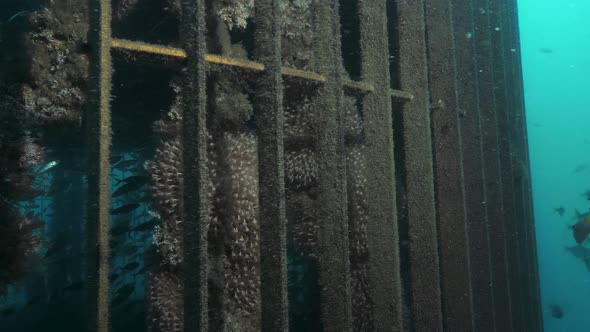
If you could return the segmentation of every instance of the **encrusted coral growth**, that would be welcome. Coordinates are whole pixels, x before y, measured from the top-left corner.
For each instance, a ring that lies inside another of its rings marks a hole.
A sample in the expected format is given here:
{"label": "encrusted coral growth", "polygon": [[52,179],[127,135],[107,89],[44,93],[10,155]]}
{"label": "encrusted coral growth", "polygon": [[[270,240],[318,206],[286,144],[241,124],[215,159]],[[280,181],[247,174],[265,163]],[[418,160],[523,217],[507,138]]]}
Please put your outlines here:
{"label": "encrusted coral growth", "polygon": [[247,21],[252,15],[254,11],[254,0],[222,0],[218,2],[221,4],[220,8],[217,13],[220,19],[228,25],[229,29],[242,29],[246,28],[248,22]]}
{"label": "encrusted coral growth", "polygon": [[87,12],[87,6],[81,2],[75,6],[69,6],[64,3],[55,3],[49,7],[30,14],[29,19],[33,29],[26,37],[26,44],[30,57],[30,82],[22,86],[22,97],[25,113],[28,119],[41,124],[78,124],[80,120],[80,111],[86,97],[85,92],[89,66],[88,57],[84,50],[87,43],[87,31],[88,27]]}
{"label": "encrusted coral growth", "polygon": [[156,151],[153,162],[146,163],[147,169],[150,173],[151,177],[151,192],[154,199],[154,204],[162,221],[161,225],[156,226],[153,240],[156,247],[161,253],[164,260],[169,264],[176,267],[182,260],[182,229],[180,228],[181,220],[181,206],[180,204],[182,191],[182,156],[180,142],[177,140],[170,141],[164,141]]}
{"label": "encrusted coral growth", "polygon": [[363,128],[362,119],[357,107],[355,98],[346,95],[343,100],[344,114],[344,128],[348,143],[346,160],[347,166],[347,184],[350,262],[352,292],[353,326],[354,331],[369,331],[373,330],[372,304],[369,291],[370,287],[370,281],[368,271],[369,254],[367,229],[369,220],[368,213],[367,171],[365,146],[363,136]]}
{"label": "encrusted coral growth", "polygon": [[315,156],[315,152],[310,148],[303,148],[297,151],[285,151],[285,168],[289,170],[289,172],[285,172],[286,181],[290,182],[290,187],[294,189],[307,188],[315,185],[318,175],[318,165]]}
{"label": "encrusted coral growth", "polygon": [[373,305],[370,299],[370,287],[368,270],[369,268],[367,263],[363,263],[359,264],[351,264],[351,279],[353,318],[353,331],[374,331],[374,324],[372,307]]}
{"label": "encrusted coral growth", "polygon": [[317,154],[315,143],[315,138],[317,122],[317,112],[313,109],[311,100],[305,92],[299,99],[286,98],[285,103],[285,118],[284,129],[286,142],[284,155],[285,163],[286,211],[288,223],[288,236],[290,244],[300,253],[314,257],[319,257],[319,249],[318,236],[319,226],[316,215],[317,209],[317,202],[316,198],[318,173]]}
{"label": "encrusted coral growth", "polygon": [[313,14],[313,6],[316,1],[312,0],[280,0],[279,4],[281,31],[282,38],[281,42],[283,59],[283,63],[288,66],[303,70],[311,70],[313,57],[312,47],[313,37],[313,28],[312,24]]}
{"label": "encrusted coral growth", "polygon": [[29,133],[23,137],[21,142],[19,145],[20,155],[18,163],[18,167],[25,169],[29,169],[34,167],[40,164],[44,160],[45,156],[45,152],[44,148],[37,143]]}
{"label": "encrusted coral growth", "polygon": [[[225,23],[229,29],[243,29],[247,27],[249,17],[250,19],[254,12],[255,0],[213,0],[212,3],[216,9],[215,13],[219,19]],[[133,10],[136,8],[140,0],[115,0],[112,5],[114,18],[117,20],[121,20]],[[182,13],[181,0],[167,0],[167,6],[165,9],[179,16]]]}
{"label": "encrusted coral growth", "polygon": [[[252,116],[253,109],[246,95],[242,92],[239,84],[232,85],[229,77],[217,77],[213,98],[210,123],[210,135],[207,143],[208,197],[211,204],[208,221],[209,230],[210,266],[221,266],[220,271],[210,270],[210,283],[222,288],[223,322],[224,331],[248,331],[257,329],[260,298],[258,204],[258,173],[256,136],[242,124]],[[180,127],[182,117],[180,96],[166,117],[154,123],[154,129],[163,139],[152,160],[146,164],[151,177],[151,188],[154,200],[154,206],[162,221],[156,228],[154,243],[163,261],[159,270],[181,278],[178,267],[183,260],[182,253],[182,161]],[[161,311],[152,310],[157,322],[163,319]],[[221,240],[221,253],[214,252]],[[159,293],[150,301],[157,304]],[[180,89],[175,87],[176,92],[180,95]]]}
{"label": "encrusted coral growth", "polygon": [[225,229],[226,249],[227,255],[225,263],[225,269],[226,291],[228,295],[228,306],[236,309],[231,311],[244,311],[248,313],[255,313],[259,304],[260,280],[259,273],[259,236],[258,213],[258,172],[256,138],[253,134],[241,132],[237,134],[229,133],[224,133],[223,154],[227,167],[223,185],[225,192],[232,194],[227,195]]}
{"label": "encrusted coral growth", "polygon": [[289,190],[286,196],[287,212],[287,219],[289,223],[288,231],[290,243],[297,251],[315,258],[319,258],[319,247],[318,236],[320,229],[316,214],[317,210],[317,198],[307,191],[293,191]]}
{"label": "encrusted coral growth", "polygon": [[24,277],[31,270],[35,268],[32,259],[41,243],[41,239],[37,231],[43,225],[38,220],[24,217],[17,209],[15,204],[21,196],[31,190],[34,183],[34,177],[30,175],[32,168],[38,164],[44,153],[43,149],[34,142],[33,138],[21,129],[22,121],[19,117],[18,104],[14,98],[16,94],[15,87],[9,88],[0,82],[0,238],[0,296],[5,294],[8,286],[13,284]]}
{"label": "encrusted coral growth", "polygon": [[361,145],[357,145],[348,147],[347,156],[347,174],[348,198],[349,240],[351,260],[366,260],[368,256],[368,239],[367,234],[368,214],[367,183],[365,158],[364,160],[365,148]]}
{"label": "encrusted coral growth", "polygon": [[183,332],[184,313],[183,302],[183,280],[173,273],[165,271],[148,274],[148,303],[149,319],[152,321],[148,325],[148,331]]}

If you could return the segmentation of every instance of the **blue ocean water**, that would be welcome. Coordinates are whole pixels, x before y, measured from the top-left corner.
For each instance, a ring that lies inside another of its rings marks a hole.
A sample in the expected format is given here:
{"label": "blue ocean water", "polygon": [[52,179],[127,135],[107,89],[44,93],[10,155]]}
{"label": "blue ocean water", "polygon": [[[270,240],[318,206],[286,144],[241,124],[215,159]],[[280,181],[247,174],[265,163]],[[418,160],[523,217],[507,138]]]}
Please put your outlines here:
{"label": "blue ocean water", "polygon": [[[585,214],[590,207],[590,201],[581,194],[590,189],[590,132],[588,128],[590,121],[590,95],[588,79],[590,75],[590,31],[586,22],[590,16],[590,1],[518,0],[528,134],[539,262],[542,301],[543,303],[545,331],[588,331],[590,323],[588,308],[590,297],[590,270],[581,259],[574,256],[566,247],[576,246],[571,230],[567,226],[575,223],[575,209]],[[560,305],[565,313],[562,318],[553,317],[550,310],[551,305]],[[565,213],[562,217],[553,210],[561,206],[565,207]]]}

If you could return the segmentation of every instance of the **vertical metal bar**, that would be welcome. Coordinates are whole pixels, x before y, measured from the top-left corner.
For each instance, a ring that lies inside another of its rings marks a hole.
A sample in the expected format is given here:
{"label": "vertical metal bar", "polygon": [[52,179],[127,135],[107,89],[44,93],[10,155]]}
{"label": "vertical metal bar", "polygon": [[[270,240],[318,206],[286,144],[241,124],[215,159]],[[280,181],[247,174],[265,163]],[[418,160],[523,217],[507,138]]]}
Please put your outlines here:
{"label": "vertical metal bar", "polygon": [[507,83],[509,87],[509,107],[508,121],[510,125],[510,138],[512,145],[512,164],[515,200],[516,228],[516,238],[519,248],[518,258],[520,263],[521,273],[519,277],[519,286],[522,292],[523,304],[523,324],[524,330],[533,330],[531,312],[531,308],[532,304],[530,292],[529,267],[530,262],[528,257],[529,249],[528,237],[525,225],[526,214],[525,209],[524,186],[523,178],[526,176],[522,156],[524,151],[521,142],[521,138],[522,132],[517,128],[521,127],[516,123],[522,120],[519,114],[519,98],[516,86],[516,77],[518,69],[516,63],[518,60],[517,46],[516,9],[516,3],[512,1],[506,4],[506,16],[509,22],[508,27],[511,31],[508,35],[508,40],[510,52],[506,61],[508,65],[508,76]]}
{"label": "vertical metal bar", "polygon": [[433,148],[435,163],[435,186],[441,272],[441,284],[444,331],[473,331],[473,315],[469,259],[469,246],[465,210],[464,183],[462,164],[462,146],[457,109],[457,99],[455,76],[455,52],[450,2],[449,0],[425,0],[425,7],[428,49],[428,58]]}
{"label": "vertical metal bar", "polygon": [[181,40],[187,55],[186,64],[184,71],[182,95],[183,105],[183,114],[182,135],[184,180],[183,189],[183,196],[184,260],[182,265],[184,281],[184,332],[208,331],[208,309],[207,274],[208,264],[207,243],[208,207],[210,203],[207,198],[207,130],[206,121],[207,107],[206,84],[206,67],[204,58],[206,46],[205,0],[182,0]]}
{"label": "vertical metal bar", "polygon": [[510,60],[511,54],[510,35],[512,31],[509,25],[510,23],[506,16],[506,9],[503,2],[499,0],[492,0],[489,7],[490,15],[490,26],[494,28],[492,32],[491,39],[494,64],[494,80],[496,88],[496,106],[498,126],[498,147],[500,155],[500,161],[502,184],[504,214],[505,236],[507,255],[508,275],[513,327],[516,332],[524,330],[523,321],[524,300],[519,280],[521,273],[521,268],[519,262],[519,244],[516,224],[518,221],[515,214],[515,201],[513,173],[511,161],[513,149],[510,139],[510,124],[509,115],[511,105],[510,101],[511,85],[509,81]]}
{"label": "vertical metal bar", "polygon": [[488,232],[486,223],[487,219],[484,203],[485,199],[483,184],[484,183],[480,119],[478,107],[478,93],[476,85],[476,72],[475,51],[473,41],[474,28],[473,21],[473,9],[469,0],[455,0],[451,2],[455,42],[457,106],[459,111],[463,157],[464,183],[466,211],[468,230],[470,253],[471,283],[472,289],[475,331],[494,331],[494,318],[493,295],[491,289],[491,273]]}
{"label": "vertical metal bar", "polygon": [[256,102],[255,106],[258,132],[259,200],[261,263],[261,279],[262,331],[288,331],[287,258],[284,171],[284,145],[281,67],[281,52],[278,2],[271,0],[257,0],[255,10],[255,26],[256,60],[265,65],[265,70],[258,74],[256,85]]}
{"label": "vertical metal bar", "polygon": [[401,122],[403,130],[406,197],[410,244],[409,245],[413,325],[416,331],[442,331],[442,316],[436,218],[434,194],[432,151],[426,53],[424,5],[423,0],[397,2],[399,29],[400,83],[401,89],[412,93],[415,97],[413,101],[404,105]]}
{"label": "vertical metal bar", "polygon": [[315,27],[313,48],[315,60],[315,71],[327,77],[326,81],[319,89],[314,103],[319,111],[317,140],[318,144],[318,167],[319,171],[318,186],[318,210],[317,219],[320,223],[319,243],[320,247],[320,279],[322,303],[322,322],[324,331],[351,331],[352,321],[351,294],[347,209],[345,148],[343,131],[341,126],[343,116],[341,107],[342,91],[342,67],[340,55],[340,22],[338,18],[338,0],[316,2],[317,9],[314,23]]}
{"label": "vertical metal bar", "polygon": [[530,161],[529,156],[525,106],[524,101],[524,90],[522,77],[521,54],[519,29],[518,20],[518,11],[516,1],[512,2],[513,10],[513,28],[514,46],[516,51],[515,64],[515,89],[517,98],[516,103],[516,110],[520,112],[522,135],[521,133],[524,164],[524,168],[526,173],[524,180],[525,185],[524,198],[526,204],[525,209],[527,213],[526,221],[529,244],[530,280],[530,296],[532,303],[533,328],[537,331],[543,331],[543,320],[541,300],[536,239],[533,204],[532,199],[532,188],[530,172]]}
{"label": "vertical metal bar", "polygon": [[403,331],[399,251],[395,189],[391,100],[388,94],[390,81],[389,72],[386,1],[377,1],[359,0],[360,28],[360,40],[362,64],[362,81],[374,85],[376,90],[362,98],[367,150],[369,210],[368,238],[370,261],[369,272],[372,285],[371,299],[374,304],[375,329],[379,331]]}
{"label": "vertical metal bar", "polygon": [[90,21],[89,40],[92,46],[90,73],[91,80],[88,107],[84,115],[84,122],[87,129],[89,146],[88,179],[88,193],[86,231],[87,261],[86,269],[88,285],[86,294],[87,298],[88,326],[88,331],[107,332],[109,328],[109,308],[108,304],[109,292],[109,217],[110,195],[109,181],[110,165],[109,158],[111,138],[110,109],[112,68],[111,63],[110,45],[111,41],[111,9],[109,0],[90,1]]}
{"label": "vertical metal bar", "polygon": [[504,225],[504,218],[502,188],[497,131],[496,101],[499,96],[498,92],[495,88],[494,65],[492,57],[492,45],[488,0],[473,0],[474,18],[474,41],[476,45],[476,72],[478,88],[480,119],[482,131],[483,168],[484,172],[485,203],[490,251],[492,282],[494,297],[495,324],[498,331],[512,331],[512,323],[506,254],[506,243]]}

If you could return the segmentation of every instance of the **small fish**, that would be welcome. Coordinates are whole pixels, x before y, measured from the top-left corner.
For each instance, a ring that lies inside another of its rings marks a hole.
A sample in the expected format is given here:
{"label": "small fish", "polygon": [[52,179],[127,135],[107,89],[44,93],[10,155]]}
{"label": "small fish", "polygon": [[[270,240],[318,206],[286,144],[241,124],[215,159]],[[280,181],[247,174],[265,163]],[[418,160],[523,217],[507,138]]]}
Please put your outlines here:
{"label": "small fish", "polygon": [[152,197],[149,195],[145,195],[143,196],[137,200],[137,202],[144,203],[151,203],[152,201]]}
{"label": "small fish", "polygon": [[50,170],[59,164],[59,161],[53,160],[55,161],[51,161],[46,164],[34,173],[34,175],[37,175],[42,174]]}
{"label": "small fish", "polygon": [[17,311],[13,308],[8,308],[0,310],[0,315],[4,316],[8,316],[13,314]]}
{"label": "small fish", "polygon": [[564,248],[570,253],[580,260],[584,263],[588,271],[590,271],[590,249],[583,246],[577,245],[573,246]]}
{"label": "small fish", "polygon": [[590,233],[590,214],[581,215],[576,209],[576,213],[578,222],[570,227],[573,231],[574,238],[577,244],[582,244]]}
{"label": "small fish", "polygon": [[48,258],[65,249],[67,246],[65,242],[66,241],[57,241],[52,244],[52,245],[46,252],[44,256],[46,258]]}
{"label": "small fish", "polygon": [[139,182],[129,182],[131,183],[126,183],[121,186],[114,191],[112,195],[113,198],[128,194],[129,193],[135,191],[139,189],[145,185],[145,183]]}
{"label": "small fish", "polygon": [[122,248],[120,252],[125,256],[128,256],[136,253],[137,251],[137,247],[131,243],[129,244],[123,248]]}
{"label": "small fish", "polygon": [[562,206],[559,207],[554,209],[554,212],[558,214],[560,215],[558,216],[563,216],[565,213],[565,208]]}
{"label": "small fish", "polygon": [[550,305],[551,316],[557,319],[560,319],[564,317],[564,313],[563,308],[559,305]]}
{"label": "small fish", "polygon": [[122,179],[116,179],[118,184],[123,183],[135,183],[139,185],[140,184],[142,185],[148,183],[150,178],[146,176],[138,175],[134,175],[136,176],[130,176],[126,178]]}
{"label": "small fish", "polygon": [[37,295],[32,297],[26,302],[25,308],[32,306],[34,304],[41,299],[41,296]]}
{"label": "small fish", "polygon": [[590,200],[590,190],[585,191],[583,194],[580,195],[584,198],[588,200]]}
{"label": "small fish", "polygon": [[121,224],[111,228],[110,232],[111,236],[117,236],[125,233],[130,231],[129,225],[125,224]]}
{"label": "small fish", "polygon": [[137,160],[124,160],[119,162],[114,165],[115,168],[126,168],[134,165],[137,164]]}
{"label": "small fish", "polygon": [[9,18],[6,22],[6,24],[10,23],[11,21],[20,16],[23,14],[27,13],[29,11],[27,10],[23,10],[19,12],[18,12]]}
{"label": "small fish", "polygon": [[122,160],[123,156],[124,155],[114,155],[110,157],[110,163],[114,165],[115,164]]}
{"label": "small fish", "polygon": [[540,47],[539,52],[542,53],[548,54],[553,53],[553,49],[549,48],[545,48],[547,47],[543,48],[541,48]]}
{"label": "small fish", "polygon": [[113,299],[111,303],[112,306],[117,306],[125,302],[134,291],[135,287],[135,283],[130,283],[123,286],[117,290],[117,294]]}
{"label": "small fish", "polygon": [[133,228],[132,231],[136,232],[137,231],[146,231],[151,230],[159,223],[159,219],[157,218],[153,218],[148,221],[141,224]]}
{"label": "small fish", "polygon": [[24,192],[17,197],[17,200],[20,201],[29,201],[45,195],[45,192],[41,190],[36,189],[32,189]]}
{"label": "small fish", "polygon": [[141,205],[137,203],[129,203],[112,210],[111,211],[111,215],[125,214],[130,212],[136,209]]}
{"label": "small fish", "polygon": [[589,165],[586,163],[585,163],[578,165],[573,171],[574,175],[575,173],[579,173],[587,169],[588,169]]}
{"label": "small fish", "polygon": [[138,268],[141,265],[137,262],[132,262],[127,264],[122,268],[127,271],[132,271]]}
{"label": "small fish", "polygon": [[139,270],[133,274],[135,276],[140,275],[144,273],[145,273],[146,269],[145,265],[144,267]]}
{"label": "small fish", "polygon": [[78,281],[80,282],[73,283],[63,288],[65,289],[62,290],[67,291],[74,291],[82,289],[85,283],[83,282],[85,281]]}

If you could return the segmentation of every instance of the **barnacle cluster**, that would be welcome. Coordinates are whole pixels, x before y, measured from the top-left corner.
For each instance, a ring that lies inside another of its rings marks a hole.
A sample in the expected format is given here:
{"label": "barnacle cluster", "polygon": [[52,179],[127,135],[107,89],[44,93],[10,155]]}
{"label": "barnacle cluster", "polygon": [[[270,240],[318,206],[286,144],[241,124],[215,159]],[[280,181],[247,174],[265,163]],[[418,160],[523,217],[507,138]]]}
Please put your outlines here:
{"label": "barnacle cluster", "polygon": [[179,332],[183,331],[183,284],[182,279],[175,274],[167,271],[161,271],[148,274],[148,309],[150,322],[148,325],[148,331],[154,331]]}
{"label": "barnacle cluster", "polygon": [[318,238],[319,224],[317,220],[317,183],[318,175],[317,152],[315,137],[317,122],[317,114],[309,97],[296,99],[287,94],[285,101],[284,109],[285,117],[285,122],[284,126],[285,138],[284,166],[286,194],[286,212],[288,223],[288,236],[290,244],[300,253],[314,257],[319,257],[319,247]]}
{"label": "barnacle cluster", "polygon": [[81,2],[79,6],[69,6],[63,2],[54,2],[52,6],[32,13],[28,16],[33,30],[27,34],[25,40],[30,57],[30,81],[22,85],[21,93],[24,113],[29,120],[43,125],[50,124],[78,124],[80,120],[80,109],[86,98],[85,88],[87,83],[89,63],[86,52],[88,23],[87,16],[87,6]]}
{"label": "barnacle cluster", "polygon": [[367,184],[364,146],[360,145],[352,145],[347,148],[348,152],[347,157],[347,170],[349,238],[351,279],[353,312],[353,322],[355,331],[368,331],[373,330],[372,323],[372,306],[369,295],[370,288],[368,271],[369,265],[369,256],[367,230],[368,222],[368,204],[366,182]]}
{"label": "barnacle cluster", "polygon": [[[258,181],[257,138],[253,130],[246,125],[253,113],[247,84],[235,73],[209,68],[209,107],[207,153],[209,217],[205,221],[209,227],[209,289],[212,296],[220,296],[222,300],[210,302],[210,306],[221,303],[221,325],[225,331],[247,331],[259,329],[260,297],[260,258],[258,212]],[[154,328],[163,331],[182,329],[182,278],[179,267],[183,260],[182,213],[182,143],[179,127],[182,117],[182,102],[178,96],[177,101],[165,118],[154,123],[154,131],[160,135],[162,142],[148,166],[156,212],[162,218],[154,237],[154,243],[162,259],[160,268],[150,275],[150,304]],[[284,156],[288,233],[290,245],[303,255],[319,259],[318,235],[321,221],[317,219],[318,165],[317,154],[318,110],[314,108],[312,88],[292,86],[293,91],[284,95],[285,147]],[[343,106],[346,143],[347,182],[353,314],[355,331],[372,330],[372,306],[369,293],[367,230],[368,214],[366,167],[362,119],[354,98],[345,96]],[[284,65],[300,69],[312,69],[312,14],[313,0],[281,0],[279,4]],[[220,51],[223,55],[236,56],[244,53],[243,46],[232,44],[227,31],[245,27],[253,12],[254,2],[250,0],[213,0],[210,8],[217,14],[215,19],[225,24],[225,30],[216,32]],[[179,97],[181,90],[176,86],[175,91]]]}
{"label": "barnacle cluster", "polygon": [[[225,331],[243,331],[244,321],[255,325],[254,318],[259,309],[259,289],[260,285],[259,268],[258,199],[258,174],[256,136],[247,130],[223,130],[229,122],[235,124],[234,119],[217,118],[211,122],[217,124],[216,130],[211,129],[215,139],[211,135],[208,144],[208,167],[210,212],[208,221],[211,245],[210,266],[222,265],[221,273],[210,273],[210,278],[217,278],[221,280],[210,280],[213,285],[221,285],[223,294]],[[167,121],[158,121],[155,127],[163,133],[163,140],[152,161],[147,164],[151,179],[151,188],[154,199],[154,205],[162,221],[155,231],[154,243],[162,259],[162,265],[157,273],[149,278],[162,278],[163,273],[181,281],[178,267],[182,260],[182,222],[181,218],[182,196],[182,158],[178,124],[182,117],[179,113],[179,100],[173,111],[169,113]],[[155,292],[151,295],[150,302],[158,308],[151,311],[155,315],[154,320],[161,328],[172,326],[182,326],[182,322],[176,320],[182,315],[179,313],[170,314],[165,312],[179,308],[170,306],[160,307],[159,303],[171,303],[171,296],[181,297],[183,292],[162,294]],[[222,253],[215,252],[215,247],[220,240],[223,245]],[[152,280],[151,283],[155,285],[162,280]],[[175,128],[175,135],[168,135]],[[215,116],[221,116],[224,112],[218,112]],[[167,299],[158,299],[164,295]]]}

